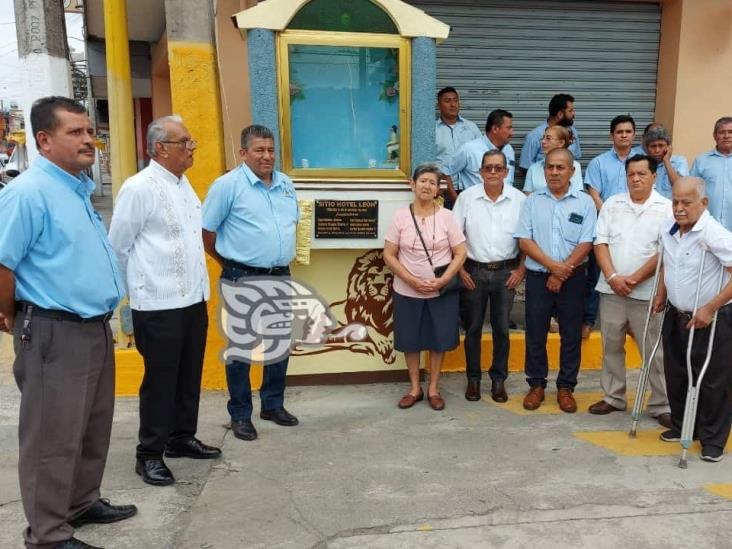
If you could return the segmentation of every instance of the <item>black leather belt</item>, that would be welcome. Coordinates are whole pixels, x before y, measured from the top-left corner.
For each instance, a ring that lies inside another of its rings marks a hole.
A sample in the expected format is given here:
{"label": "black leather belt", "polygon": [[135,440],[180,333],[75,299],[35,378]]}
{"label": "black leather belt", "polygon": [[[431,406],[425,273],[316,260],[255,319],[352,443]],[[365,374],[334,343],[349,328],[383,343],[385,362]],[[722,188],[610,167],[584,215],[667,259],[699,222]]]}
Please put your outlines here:
{"label": "black leather belt", "polygon": [[235,261],[224,258],[224,266],[241,270],[247,272],[256,274],[282,276],[282,275],[290,275],[289,266],[277,266],[269,268],[265,268],[246,265]]}
{"label": "black leather belt", "polygon": [[516,257],[511,259],[494,262],[484,263],[473,260],[469,258],[466,260],[469,264],[482,269],[493,271],[516,267],[518,266],[520,258]]}
{"label": "black leather belt", "polygon": [[41,308],[31,303],[22,301],[17,303],[17,309],[21,311],[25,312],[32,306],[32,315],[34,316],[56,320],[80,323],[92,323],[105,322],[111,319],[113,312],[111,311],[102,315],[90,317],[82,317],[76,314],[65,311],[48,309]]}

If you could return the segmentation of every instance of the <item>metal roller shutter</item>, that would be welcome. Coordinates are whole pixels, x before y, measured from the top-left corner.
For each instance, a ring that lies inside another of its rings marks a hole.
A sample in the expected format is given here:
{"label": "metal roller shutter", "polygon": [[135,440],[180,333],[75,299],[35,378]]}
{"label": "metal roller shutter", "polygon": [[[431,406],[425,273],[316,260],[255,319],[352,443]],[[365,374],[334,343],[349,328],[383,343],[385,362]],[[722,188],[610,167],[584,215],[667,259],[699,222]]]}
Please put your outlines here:
{"label": "metal roller shutter", "polygon": [[495,108],[505,108],[514,114],[515,135],[512,143],[518,156],[525,135],[547,117],[547,106],[552,95],[561,92],[571,93],[576,99],[576,124],[581,138],[583,167],[593,157],[609,148],[609,121],[617,114],[629,113],[635,118],[639,132],[652,120],[655,108],[656,80],[660,32],[660,8],[659,4],[604,1],[480,0],[418,0],[411,3],[452,27],[450,37],[438,47],[438,89],[449,84],[460,91],[462,113],[482,128],[488,113]]}

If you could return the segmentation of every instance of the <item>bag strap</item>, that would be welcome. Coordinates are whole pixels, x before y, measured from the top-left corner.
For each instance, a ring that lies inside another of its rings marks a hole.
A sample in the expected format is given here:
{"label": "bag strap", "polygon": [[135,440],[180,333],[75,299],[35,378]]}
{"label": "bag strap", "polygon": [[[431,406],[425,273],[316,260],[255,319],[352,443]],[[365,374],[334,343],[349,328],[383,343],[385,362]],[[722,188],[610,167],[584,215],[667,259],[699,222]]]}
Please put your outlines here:
{"label": "bag strap", "polygon": [[412,219],[416,230],[425,252],[429,263],[432,269],[434,270],[434,266],[421,232],[418,225],[414,212],[413,206],[414,205],[410,204],[409,208]]}

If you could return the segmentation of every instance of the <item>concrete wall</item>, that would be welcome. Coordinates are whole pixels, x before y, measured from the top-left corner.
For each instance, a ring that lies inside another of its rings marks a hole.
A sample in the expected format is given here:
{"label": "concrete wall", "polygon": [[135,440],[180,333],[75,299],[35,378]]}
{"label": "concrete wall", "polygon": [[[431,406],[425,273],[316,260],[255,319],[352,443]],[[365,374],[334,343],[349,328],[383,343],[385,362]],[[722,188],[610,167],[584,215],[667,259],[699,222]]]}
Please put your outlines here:
{"label": "concrete wall", "polygon": [[729,97],[732,86],[732,2],[728,0],[665,0],[662,4],[661,46],[658,73],[656,119],[673,129],[674,151],[687,157],[690,162],[700,153],[711,149],[714,145],[712,134],[714,121],[720,117],[732,115],[732,102]]}

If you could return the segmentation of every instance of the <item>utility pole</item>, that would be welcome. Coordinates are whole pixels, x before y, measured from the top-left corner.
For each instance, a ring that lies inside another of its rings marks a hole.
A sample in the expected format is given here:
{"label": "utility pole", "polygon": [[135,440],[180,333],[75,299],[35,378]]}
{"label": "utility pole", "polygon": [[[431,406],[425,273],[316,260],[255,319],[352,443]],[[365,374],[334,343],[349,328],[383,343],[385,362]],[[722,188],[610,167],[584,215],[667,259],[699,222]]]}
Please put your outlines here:
{"label": "utility pole", "polygon": [[37,154],[30,122],[30,111],[33,101],[41,97],[52,95],[73,97],[63,4],[63,0],[14,0],[16,28],[23,94],[23,109],[25,121],[26,143],[29,159],[32,160]]}

